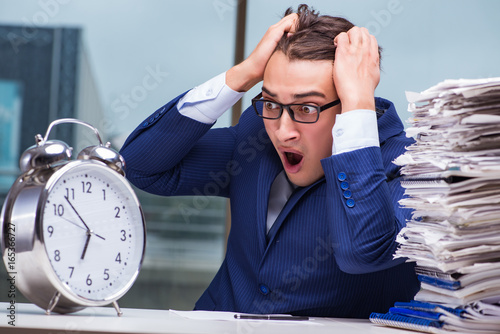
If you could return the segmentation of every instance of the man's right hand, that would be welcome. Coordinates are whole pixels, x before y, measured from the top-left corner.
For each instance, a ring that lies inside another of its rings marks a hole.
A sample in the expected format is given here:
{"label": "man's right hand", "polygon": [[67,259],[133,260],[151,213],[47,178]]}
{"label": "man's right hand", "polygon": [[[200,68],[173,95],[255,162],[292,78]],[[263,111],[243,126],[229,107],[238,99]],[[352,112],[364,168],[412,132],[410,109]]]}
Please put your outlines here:
{"label": "man's right hand", "polygon": [[246,92],[263,79],[264,71],[268,61],[275,49],[279,41],[285,33],[294,34],[298,16],[295,12],[284,17],[277,23],[270,27],[248,58],[241,63],[234,66],[226,72],[226,84],[232,89],[239,92]]}

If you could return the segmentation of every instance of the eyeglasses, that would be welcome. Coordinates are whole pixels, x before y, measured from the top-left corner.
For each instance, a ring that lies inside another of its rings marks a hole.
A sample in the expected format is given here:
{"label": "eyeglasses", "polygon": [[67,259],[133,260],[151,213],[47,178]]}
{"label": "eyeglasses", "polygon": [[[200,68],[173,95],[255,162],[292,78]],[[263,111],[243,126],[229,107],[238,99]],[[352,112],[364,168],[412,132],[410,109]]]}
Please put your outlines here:
{"label": "eyeglasses", "polygon": [[269,100],[261,99],[263,93],[259,93],[256,97],[252,99],[252,106],[259,117],[266,119],[279,119],[282,115],[284,109],[286,109],[292,120],[299,123],[314,123],[318,121],[320,112],[342,103],[339,99],[322,106],[309,105],[305,104],[293,104],[285,105]]}

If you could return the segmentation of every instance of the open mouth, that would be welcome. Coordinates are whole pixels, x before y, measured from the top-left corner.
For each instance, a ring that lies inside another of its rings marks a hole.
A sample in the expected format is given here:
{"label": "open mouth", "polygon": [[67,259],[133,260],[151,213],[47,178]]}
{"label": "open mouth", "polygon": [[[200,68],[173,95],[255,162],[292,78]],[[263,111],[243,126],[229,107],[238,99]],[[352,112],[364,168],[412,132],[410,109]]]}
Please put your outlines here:
{"label": "open mouth", "polygon": [[285,152],[285,156],[288,162],[291,166],[293,166],[297,165],[302,161],[303,157],[302,155],[297,153],[291,152]]}

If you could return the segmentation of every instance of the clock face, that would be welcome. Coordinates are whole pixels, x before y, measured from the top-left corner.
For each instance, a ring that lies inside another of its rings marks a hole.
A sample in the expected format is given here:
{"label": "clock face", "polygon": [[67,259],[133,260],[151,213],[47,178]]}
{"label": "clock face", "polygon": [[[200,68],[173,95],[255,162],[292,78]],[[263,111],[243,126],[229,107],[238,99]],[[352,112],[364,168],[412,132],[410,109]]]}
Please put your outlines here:
{"label": "clock face", "polygon": [[145,241],[144,223],[140,207],[135,195],[122,176],[101,164],[90,161],[64,167],[59,172],[57,180],[50,188],[43,207],[41,230],[46,253],[55,274],[66,290],[80,299],[95,301],[107,301],[117,299],[129,289],[135,279],[141,264],[144,251]]}

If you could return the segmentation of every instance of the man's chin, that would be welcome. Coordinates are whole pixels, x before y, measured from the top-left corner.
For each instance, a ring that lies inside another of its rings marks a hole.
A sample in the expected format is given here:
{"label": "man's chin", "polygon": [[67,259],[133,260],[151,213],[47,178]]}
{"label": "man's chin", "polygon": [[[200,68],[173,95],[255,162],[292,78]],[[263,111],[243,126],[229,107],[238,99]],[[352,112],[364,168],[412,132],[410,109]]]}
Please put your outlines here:
{"label": "man's chin", "polygon": [[314,175],[303,175],[303,173],[298,172],[300,173],[293,173],[295,174],[287,173],[287,176],[290,182],[297,186],[302,187],[306,187],[314,183],[320,179],[324,176],[324,174],[320,175],[312,176]]}

